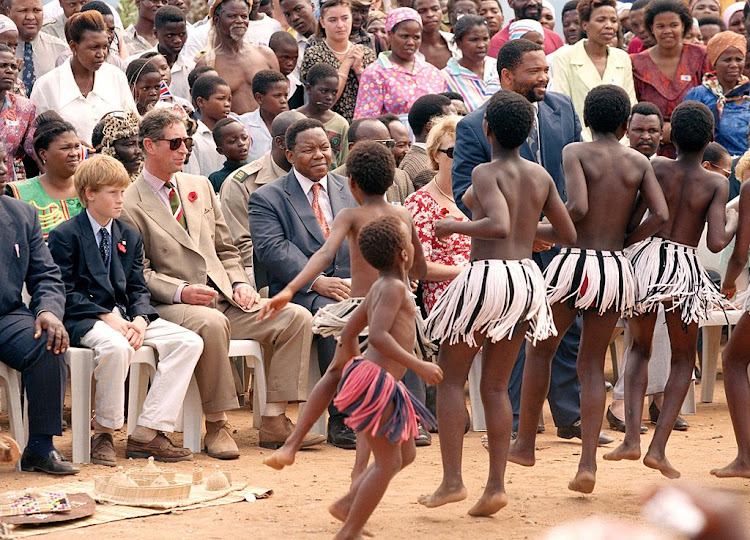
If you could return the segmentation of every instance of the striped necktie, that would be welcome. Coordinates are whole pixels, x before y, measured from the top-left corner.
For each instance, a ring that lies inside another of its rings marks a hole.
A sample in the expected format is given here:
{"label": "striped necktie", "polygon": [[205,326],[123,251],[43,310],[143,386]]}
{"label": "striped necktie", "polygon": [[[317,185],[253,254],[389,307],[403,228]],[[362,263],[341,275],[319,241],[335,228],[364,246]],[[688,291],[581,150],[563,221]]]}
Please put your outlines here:
{"label": "striped necktie", "polygon": [[174,186],[171,182],[165,182],[165,186],[169,191],[168,195],[171,209],[174,217],[182,227],[186,230],[187,228],[183,210],[179,196]]}

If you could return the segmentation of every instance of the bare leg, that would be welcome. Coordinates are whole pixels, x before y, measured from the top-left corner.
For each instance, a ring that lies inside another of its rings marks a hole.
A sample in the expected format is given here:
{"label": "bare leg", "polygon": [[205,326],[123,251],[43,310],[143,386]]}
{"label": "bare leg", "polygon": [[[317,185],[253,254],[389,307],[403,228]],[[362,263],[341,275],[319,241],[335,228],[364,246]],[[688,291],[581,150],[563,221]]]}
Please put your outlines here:
{"label": "bare leg", "polygon": [[418,498],[419,503],[431,508],[462,500],[467,497],[467,491],[463,483],[461,470],[462,462],[462,450],[466,420],[464,388],[473,359],[479,347],[471,347],[464,343],[450,345],[448,341],[441,343],[439,354],[439,364],[443,371],[444,379],[437,385],[437,417],[443,473],[442,483],[432,495],[423,495]]}
{"label": "bare leg", "polygon": [[577,474],[567,487],[571,490],[583,493],[591,493],[594,488],[596,476],[596,454],[606,399],[603,368],[606,352],[612,332],[620,316],[618,312],[611,310],[601,315],[595,310],[588,310],[583,314],[583,331],[577,360],[579,377],[581,385],[581,420],[582,450]]}
{"label": "bare leg", "polygon": [[490,463],[488,478],[484,492],[480,499],[468,512],[471,516],[490,516],[506,506],[508,501],[504,485],[504,480],[513,418],[508,389],[508,383],[513,366],[525,334],[527,323],[516,327],[514,337],[509,341],[505,340],[495,343],[485,340],[483,351],[483,368],[480,388],[487,426],[489,459]]}
{"label": "bare leg", "polygon": [[352,484],[367,468],[371,452],[366,437],[362,436],[358,436],[357,439],[355,462],[351,474]]}
{"label": "bare leg", "polygon": [[666,317],[672,352],[670,374],[664,392],[664,398],[655,433],[643,462],[648,467],[659,470],[667,478],[679,478],[680,474],[667,460],[665,454],[665,447],[688,390],[695,362],[697,347],[698,323],[693,323],[686,327],[680,318],[680,310],[666,312]]}
{"label": "bare leg", "polygon": [[720,469],[714,469],[710,473],[718,477],[741,477],[750,478],[750,381],[748,377],[748,365],[750,361],[750,315],[744,313],[733,331],[730,341],[724,349],[723,356],[724,385],[729,410],[738,447],[737,457],[728,465]]}
{"label": "bare leg", "polygon": [[544,402],[549,390],[552,360],[563,337],[575,319],[577,312],[568,308],[565,303],[557,303],[552,306],[553,316],[558,334],[538,343],[533,347],[529,342],[526,346],[526,357],[521,388],[521,399],[518,434],[516,440],[511,443],[507,460],[523,466],[533,466],[535,462],[535,442],[539,420],[541,416]]}
{"label": "bare leg", "polygon": [[657,315],[656,313],[649,313],[638,317],[631,318],[628,322],[633,341],[626,368],[625,379],[625,413],[626,433],[623,443],[611,452],[603,456],[605,460],[617,461],[622,459],[633,460],[639,459],[641,455],[640,442],[640,429],[643,412],[643,405],[648,382],[648,364],[651,354],[651,347]]}

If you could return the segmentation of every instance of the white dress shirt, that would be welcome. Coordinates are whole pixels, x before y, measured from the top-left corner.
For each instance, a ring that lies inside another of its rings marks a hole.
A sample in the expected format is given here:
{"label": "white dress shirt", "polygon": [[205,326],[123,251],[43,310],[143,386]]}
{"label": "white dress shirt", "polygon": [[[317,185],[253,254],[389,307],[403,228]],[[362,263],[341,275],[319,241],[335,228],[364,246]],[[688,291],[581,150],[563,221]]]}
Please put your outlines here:
{"label": "white dress shirt", "polygon": [[313,185],[317,183],[321,185],[323,189],[319,193],[319,202],[325,218],[330,227],[334,218],[328,192],[327,184],[328,176],[326,176],[317,182],[315,182],[304,176],[293,167],[293,172],[309,202],[312,205],[314,194],[312,189]]}
{"label": "white dress shirt", "polygon": [[270,132],[260,113],[260,107],[252,112],[242,114],[237,117],[240,122],[244,125],[251,139],[251,144],[248,156],[248,163],[258,159],[270,151],[272,146],[272,137]]}
{"label": "white dress shirt", "polygon": [[208,177],[212,173],[222,169],[226,158],[222,155],[218,153],[212,134],[212,130],[207,127],[206,124],[199,120],[197,130],[193,137],[194,144],[189,163],[192,167],[197,163],[201,175]]}
{"label": "white dress shirt", "polygon": [[69,59],[35,82],[30,98],[36,106],[38,115],[48,110],[54,110],[75,127],[78,137],[90,145],[94,127],[105,114],[117,110],[137,110],[124,73],[112,65],[105,62],[94,75],[93,89],[84,97],[75,81]]}
{"label": "white dress shirt", "polygon": [[[91,225],[94,236],[97,243],[97,248],[100,248],[102,239],[101,229],[103,228],[109,233],[110,243],[110,250],[109,259],[111,262],[112,246],[112,219],[109,220],[105,226],[100,225],[98,221],[96,221],[87,209],[86,213]],[[109,264],[107,269],[109,273]]]}

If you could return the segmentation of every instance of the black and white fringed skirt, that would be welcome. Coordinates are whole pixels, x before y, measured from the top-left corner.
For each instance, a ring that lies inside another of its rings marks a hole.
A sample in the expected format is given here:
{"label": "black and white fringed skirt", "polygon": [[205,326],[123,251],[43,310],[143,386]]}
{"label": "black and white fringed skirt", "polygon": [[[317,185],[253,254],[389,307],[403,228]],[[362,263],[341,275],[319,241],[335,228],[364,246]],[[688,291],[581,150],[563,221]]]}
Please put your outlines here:
{"label": "black and white fringed skirt", "polygon": [[733,303],[740,309],[746,312],[750,313],[750,286],[749,288],[737,295]]}
{"label": "black and white fringed skirt", "polygon": [[547,294],[550,305],[560,302],[569,302],[572,308],[583,310],[588,309],[597,309],[601,315],[608,310],[615,310],[625,316],[631,315],[636,299],[636,283],[631,264],[621,251],[605,251],[577,248],[562,248],[549,264],[544,273],[547,286]]}
{"label": "black and white fringed skirt", "polygon": [[626,248],[625,253],[633,265],[638,285],[637,313],[655,312],[661,302],[671,300],[671,306],[665,305],[666,311],[680,309],[682,321],[686,324],[697,323],[710,317],[710,312],[715,309],[732,308],[703,267],[698,257],[696,248],[657,237],[651,237]]}
{"label": "black and white fringed skirt", "polygon": [[525,336],[533,342],[544,340],[557,333],[545,292],[544,278],[538,266],[530,259],[518,260],[475,260],[454,279],[436,303],[426,321],[427,332],[434,339],[455,344],[462,341],[473,347],[479,346],[475,339],[475,333],[479,333],[490,339],[493,343],[505,338],[511,338],[517,325],[526,322],[530,324]]}
{"label": "black and white fringed skirt", "polygon": [[[313,333],[325,337],[334,336],[337,340],[353,312],[364,302],[364,297],[352,297],[343,301],[327,305],[317,311],[313,319]],[[437,353],[437,345],[430,340],[425,328],[425,323],[415,303],[415,319],[416,343],[414,353],[423,360],[428,360]],[[367,348],[367,339],[360,340],[361,351]],[[361,338],[366,338],[368,334],[367,326],[360,334]]]}

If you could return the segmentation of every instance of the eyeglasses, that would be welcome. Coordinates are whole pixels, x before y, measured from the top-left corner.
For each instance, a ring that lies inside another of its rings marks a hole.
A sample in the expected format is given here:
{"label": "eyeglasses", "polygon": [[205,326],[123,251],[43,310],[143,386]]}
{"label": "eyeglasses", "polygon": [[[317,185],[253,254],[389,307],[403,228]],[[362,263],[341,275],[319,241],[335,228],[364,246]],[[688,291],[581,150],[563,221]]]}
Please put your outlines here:
{"label": "eyeglasses", "polygon": [[395,140],[393,139],[387,139],[385,140],[375,140],[372,142],[376,142],[381,144],[385,146],[390,149],[394,148],[396,144]]}
{"label": "eyeglasses", "polygon": [[446,149],[438,149],[438,152],[444,153],[446,154],[448,158],[453,159],[454,151],[454,147],[450,147]]}
{"label": "eyeglasses", "polygon": [[182,138],[180,137],[170,139],[155,139],[155,141],[164,141],[169,142],[169,148],[171,151],[175,151],[179,149],[182,144],[184,144],[187,150],[191,152],[193,145],[193,141],[192,137],[186,137]]}
{"label": "eyeglasses", "polygon": [[731,170],[728,170],[718,166],[718,165],[711,163],[711,166],[718,171],[720,171],[727,179],[732,175]]}

